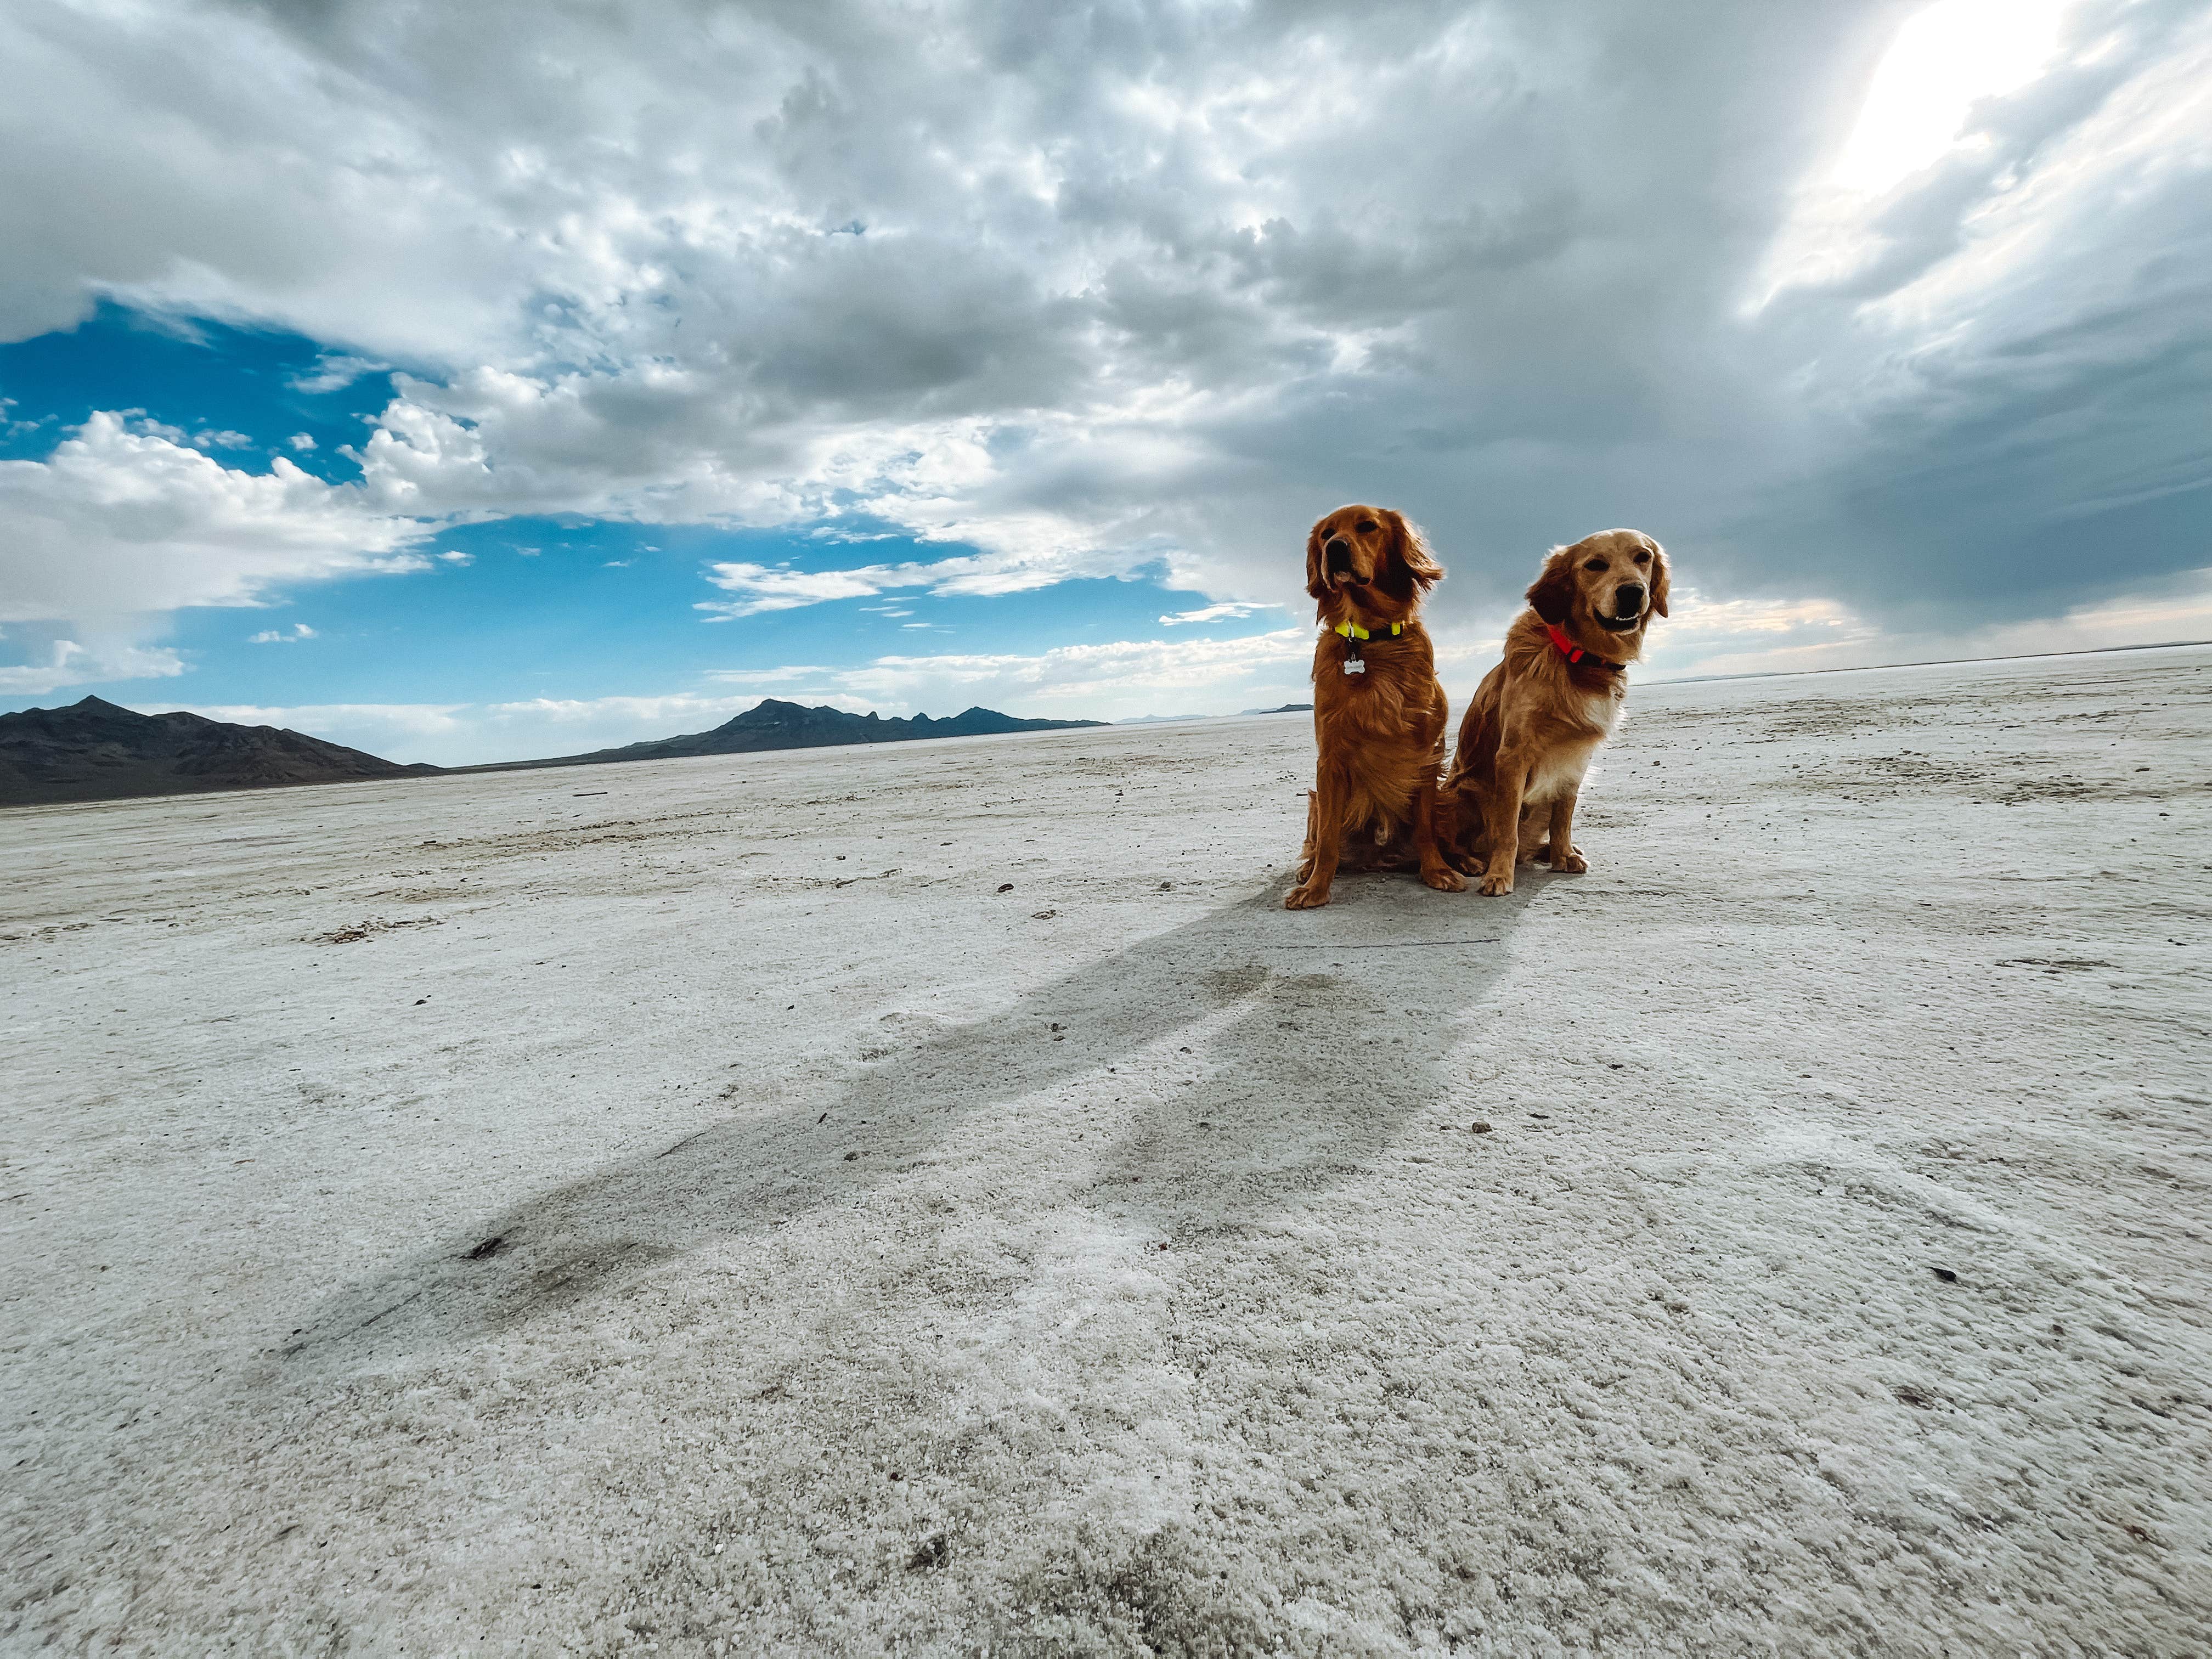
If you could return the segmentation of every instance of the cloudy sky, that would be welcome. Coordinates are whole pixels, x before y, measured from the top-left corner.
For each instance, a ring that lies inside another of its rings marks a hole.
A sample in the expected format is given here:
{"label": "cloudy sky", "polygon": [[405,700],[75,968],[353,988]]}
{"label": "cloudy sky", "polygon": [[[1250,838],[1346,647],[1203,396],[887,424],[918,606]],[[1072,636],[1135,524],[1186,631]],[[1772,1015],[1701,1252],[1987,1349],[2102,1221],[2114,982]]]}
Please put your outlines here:
{"label": "cloudy sky", "polygon": [[1299,586],[1304,526],[1346,500],[1395,505],[1425,525],[1450,574],[1432,603],[1449,690],[1463,699],[1546,547],[1613,524],[1648,530],[1675,554],[1678,596],[1650,676],[1795,668],[2212,635],[2212,0],[1907,0],[1282,3],[621,0],[14,0],[0,25],[0,708],[103,697],[289,724],[406,760],[504,759],[701,728],[769,694],[905,714],[982,705],[1070,717],[1224,712],[1299,697],[1312,629]]}

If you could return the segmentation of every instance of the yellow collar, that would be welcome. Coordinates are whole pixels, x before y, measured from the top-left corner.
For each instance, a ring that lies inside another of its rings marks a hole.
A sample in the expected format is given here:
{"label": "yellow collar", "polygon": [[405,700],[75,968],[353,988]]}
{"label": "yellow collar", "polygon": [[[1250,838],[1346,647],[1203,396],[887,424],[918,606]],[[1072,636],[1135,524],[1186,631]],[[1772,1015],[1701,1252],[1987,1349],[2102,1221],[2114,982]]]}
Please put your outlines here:
{"label": "yellow collar", "polygon": [[1369,630],[1348,621],[1334,625],[1333,632],[1351,640],[1366,641],[1377,637],[1395,638],[1401,635],[1407,625],[1404,622],[1391,623],[1385,630]]}

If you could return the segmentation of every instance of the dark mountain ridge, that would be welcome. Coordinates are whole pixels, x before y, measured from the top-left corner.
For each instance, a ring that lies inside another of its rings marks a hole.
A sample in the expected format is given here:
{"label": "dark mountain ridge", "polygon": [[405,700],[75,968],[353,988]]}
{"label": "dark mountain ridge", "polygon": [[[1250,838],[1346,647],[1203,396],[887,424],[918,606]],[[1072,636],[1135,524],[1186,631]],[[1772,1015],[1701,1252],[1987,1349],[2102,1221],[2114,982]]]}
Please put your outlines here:
{"label": "dark mountain ridge", "polygon": [[1103,721],[1020,719],[977,707],[950,718],[885,718],[769,699],[712,730],[573,756],[452,769],[398,763],[287,729],[231,724],[180,711],[146,716],[89,696],[71,706],[0,715],[0,807],[467,772],[520,769],[1100,726]]}
{"label": "dark mountain ridge", "polygon": [[952,717],[933,720],[927,716],[884,718],[874,713],[855,714],[824,705],[811,708],[769,698],[712,730],[572,756],[459,769],[471,771],[605,763],[613,762],[752,753],[769,750],[1093,727],[1106,724],[1099,721],[1021,719],[975,706]]}
{"label": "dark mountain ridge", "polygon": [[221,722],[182,711],[146,716],[89,696],[68,707],[0,714],[0,805],[21,805],[408,776],[434,772],[436,768],[403,765],[287,729]]}

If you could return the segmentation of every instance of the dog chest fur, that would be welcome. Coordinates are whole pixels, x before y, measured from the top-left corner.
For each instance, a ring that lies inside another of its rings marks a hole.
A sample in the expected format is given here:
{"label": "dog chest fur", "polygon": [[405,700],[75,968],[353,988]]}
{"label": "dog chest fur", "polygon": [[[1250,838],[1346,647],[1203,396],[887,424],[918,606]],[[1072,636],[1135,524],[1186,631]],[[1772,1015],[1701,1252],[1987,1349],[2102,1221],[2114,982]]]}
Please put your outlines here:
{"label": "dog chest fur", "polygon": [[1576,744],[1560,744],[1547,750],[1540,763],[1530,773],[1522,797],[1524,807],[1546,803],[1563,794],[1577,793],[1601,738],[1595,737],[1585,743]]}

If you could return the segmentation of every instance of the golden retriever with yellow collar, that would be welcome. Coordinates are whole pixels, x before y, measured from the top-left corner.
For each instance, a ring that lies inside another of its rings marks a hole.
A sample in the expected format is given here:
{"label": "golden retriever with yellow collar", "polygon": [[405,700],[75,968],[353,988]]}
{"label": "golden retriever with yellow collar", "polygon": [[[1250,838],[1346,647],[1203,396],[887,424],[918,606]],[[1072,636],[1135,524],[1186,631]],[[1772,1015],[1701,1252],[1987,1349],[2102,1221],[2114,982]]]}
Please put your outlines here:
{"label": "golden retriever with yellow collar", "polygon": [[[1507,629],[1502,662],[1484,678],[1463,718],[1443,794],[1452,804],[1454,863],[1480,880],[1479,892],[1492,896],[1511,892],[1516,860],[1548,857],[1553,871],[1580,873],[1589,866],[1571,837],[1579,788],[1594,751],[1619,724],[1626,698],[1625,666],[1639,657],[1650,620],[1668,615],[1669,571],[1665,552],[1653,538],[1636,530],[1613,528],[1553,550],[1526,596],[1529,605]],[[1535,839],[1547,827],[1549,839],[1540,847]]]}
{"label": "golden retriever with yellow collar", "polygon": [[1310,795],[1307,836],[1295,884],[1283,902],[1289,909],[1316,908],[1330,902],[1334,877],[1348,850],[1352,868],[1375,867],[1376,849],[1407,840],[1425,884],[1444,892],[1464,890],[1466,881],[1448,860],[1434,830],[1437,785],[1449,722],[1447,700],[1435,672],[1432,643],[1418,617],[1424,594],[1445,574],[1417,529],[1394,510],[1355,503],[1323,516],[1310,532],[1306,552],[1308,586],[1321,626],[1312,670],[1317,753],[1316,787]]}

